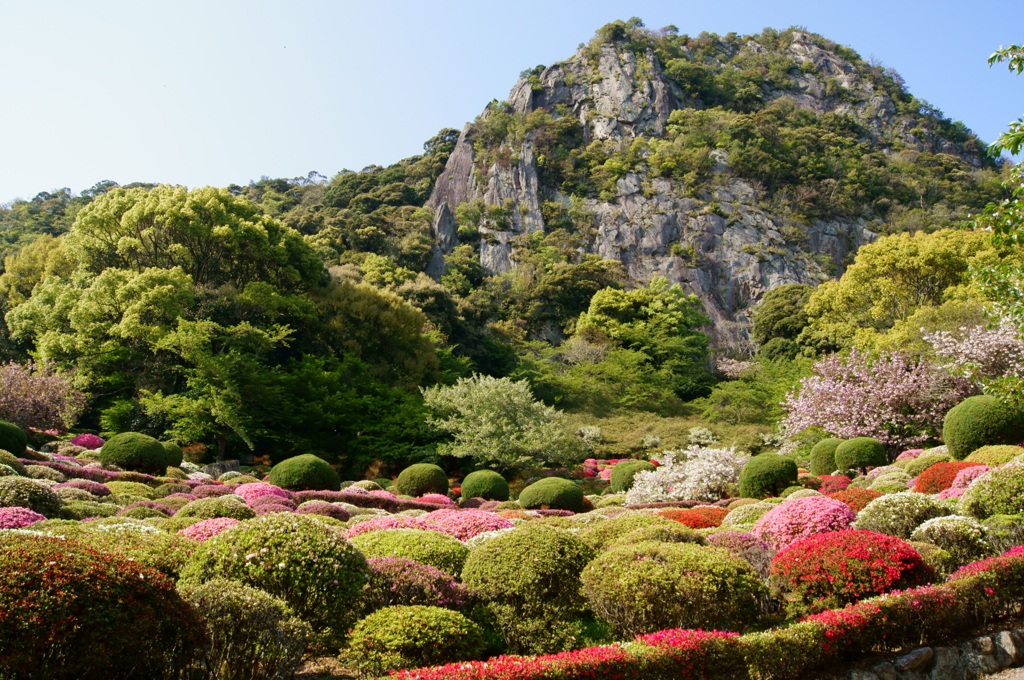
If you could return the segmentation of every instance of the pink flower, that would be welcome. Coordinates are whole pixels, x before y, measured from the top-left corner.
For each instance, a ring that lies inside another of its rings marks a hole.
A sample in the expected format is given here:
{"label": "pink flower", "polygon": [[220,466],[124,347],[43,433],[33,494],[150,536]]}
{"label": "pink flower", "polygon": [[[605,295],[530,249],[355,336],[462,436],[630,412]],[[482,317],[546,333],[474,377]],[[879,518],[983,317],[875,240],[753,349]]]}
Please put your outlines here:
{"label": "pink flower", "polygon": [[426,503],[446,505],[454,506],[456,503],[446,496],[439,494],[427,494],[417,498],[418,501]]}
{"label": "pink flower", "polygon": [[388,516],[360,522],[346,532],[346,537],[350,539],[361,534],[372,531],[394,529],[412,529],[429,530],[446,533],[442,528],[435,524],[417,517],[395,516]]}
{"label": "pink flower", "polygon": [[751,533],[756,537],[768,543],[776,550],[780,550],[800,539],[821,533],[845,530],[857,518],[847,504],[839,500],[823,496],[812,496],[785,501],[768,512],[757,521]]}
{"label": "pink flower", "polygon": [[179,531],[178,533],[198,541],[203,542],[223,531],[239,523],[237,519],[221,517],[201,521],[186,528]]}
{"label": "pink flower", "polygon": [[0,507],[0,529],[20,529],[46,519],[46,517],[27,508],[16,506],[14,507]]}
{"label": "pink flower", "polygon": [[461,510],[438,510],[425,515],[423,519],[436,525],[446,532],[464,541],[479,534],[500,529],[511,528],[515,526],[512,522],[493,513],[479,510],[465,509]]}
{"label": "pink flower", "polygon": [[290,498],[290,493],[284,489],[268,483],[262,482],[252,482],[250,483],[240,484],[234,487],[233,492],[244,499],[250,505],[256,499],[262,496],[271,495],[286,499]]}

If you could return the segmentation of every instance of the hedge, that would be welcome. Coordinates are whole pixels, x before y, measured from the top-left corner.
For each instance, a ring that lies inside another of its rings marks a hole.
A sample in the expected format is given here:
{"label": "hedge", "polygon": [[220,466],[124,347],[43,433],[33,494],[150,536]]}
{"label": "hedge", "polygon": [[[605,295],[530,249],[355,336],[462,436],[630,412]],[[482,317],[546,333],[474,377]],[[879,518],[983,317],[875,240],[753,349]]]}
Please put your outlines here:
{"label": "hedge", "polygon": [[790,626],[740,636],[730,633],[678,630],[669,630],[639,637],[633,642],[536,657],[500,656],[484,662],[469,662],[401,671],[392,677],[403,680],[572,680],[641,677],[646,679],[707,680],[797,680],[855,656],[875,651],[885,652],[943,642],[983,623],[1016,614],[1024,594],[1024,547],[1018,547],[1001,556],[974,563],[953,574],[947,583],[916,588],[863,601],[844,608],[816,614]]}

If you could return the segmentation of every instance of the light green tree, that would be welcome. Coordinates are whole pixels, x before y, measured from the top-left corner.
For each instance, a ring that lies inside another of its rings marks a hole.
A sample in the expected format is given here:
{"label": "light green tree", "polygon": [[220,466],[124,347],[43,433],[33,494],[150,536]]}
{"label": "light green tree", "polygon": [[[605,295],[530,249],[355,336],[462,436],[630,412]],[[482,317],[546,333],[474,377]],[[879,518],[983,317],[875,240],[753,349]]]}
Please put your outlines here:
{"label": "light green tree", "polygon": [[459,457],[472,457],[477,464],[513,470],[540,464],[571,465],[581,463],[586,451],[581,439],[570,434],[563,413],[535,400],[527,382],[478,375],[460,379],[454,385],[431,387],[423,390],[424,401],[434,414],[429,421],[434,427],[451,435],[454,440],[440,445],[438,453]]}

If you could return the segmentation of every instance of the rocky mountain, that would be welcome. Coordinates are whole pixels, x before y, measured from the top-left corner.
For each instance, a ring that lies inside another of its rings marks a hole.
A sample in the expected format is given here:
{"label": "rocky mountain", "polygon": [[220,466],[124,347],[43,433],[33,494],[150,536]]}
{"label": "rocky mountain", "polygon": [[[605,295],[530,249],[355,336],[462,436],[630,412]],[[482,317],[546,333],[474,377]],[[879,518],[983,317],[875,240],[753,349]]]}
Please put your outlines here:
{"label": "rocky mountain", "polygon": [[531,237],[561,230],[577,239],[577,250],[622,262],[634,286],[661,275],[701,298],[712,323],[710,334],[716,347],[742,353],[749,343],[750,310],[767,290],[786,283],[817,283],[840,275],[858,247],[885,232],[935,228],[954,224],[989,199],[997,170],[982,144],[965,128],[908,93],[896,72],[865,62],[854,52],[800,28],[749,36],[680,36],[672,27],[652,32],[635,20],[609,24],[566,61],[524,72],[505,102],[491,102],[475,122],[466,124],[426,204],[434,210],[433,231],[436,243],[428,274],[442,274],[446,256],[461,242],[474,245],[485,273],[498,274],[517,268],[516,249],[529,247]]}

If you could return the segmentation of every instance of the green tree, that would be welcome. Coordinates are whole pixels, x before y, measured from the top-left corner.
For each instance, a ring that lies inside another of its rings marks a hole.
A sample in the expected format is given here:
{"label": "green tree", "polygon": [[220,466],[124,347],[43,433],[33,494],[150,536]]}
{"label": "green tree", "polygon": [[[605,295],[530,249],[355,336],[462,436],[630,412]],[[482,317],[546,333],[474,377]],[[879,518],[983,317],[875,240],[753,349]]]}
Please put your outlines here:
{"label": "green tree", "polygon": [[814,289],[810,285],[800,284],[786,284],[766,292],[755,312],[752,336],[756,343],[761,346],[776,338],[795,340],[808,322],[804,308]]}
{"label": "green tree", "polygon": [[428,422],[441,431],[450,434],[454,440],[439,445],[439,453],[456,457],[472,457],[476,464],[514,470],[541,464],[572,465],[582,461],[586,451],[581,440],[568,433],[563,413],[536,401],[527,382],[477,375],[457,381],[456,385],[431,387],[423,390],[424,403],[434,412]]}

